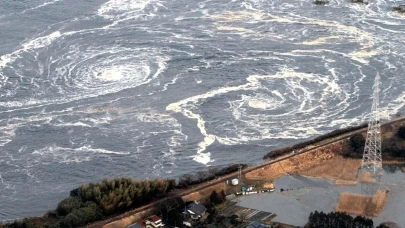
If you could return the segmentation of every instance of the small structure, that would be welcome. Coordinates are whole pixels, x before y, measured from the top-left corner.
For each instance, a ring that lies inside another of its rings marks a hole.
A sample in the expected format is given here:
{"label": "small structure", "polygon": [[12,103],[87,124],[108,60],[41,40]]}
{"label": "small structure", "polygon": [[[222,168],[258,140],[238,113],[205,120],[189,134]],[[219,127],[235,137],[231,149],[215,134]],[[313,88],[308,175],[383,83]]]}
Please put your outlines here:
{"label": "small structure", "polygon": [[192,219],[197,220],[204,216],[206,212],[207,208],[203,205],[197,201],[195,201],[187,205],[185,213],[189,214]]}
{"label": "small structure", "polygon": [[315,0],[314,3],[314,4],[319,5],[325,5],[329,3],[329,0]]}
{"label": "small structure", "polygon": [[239,184],[239,181],[236,177],[235,179],[232,179],[231,183],[233,183],[231,184],[235,186]]}
{"label": "small structure", "polygon": [[235,194],[232,194],[228,195],[225,197],[227,201],[230,201],[236,199],[236,195]]}
{"label": "small structure", "polygon": [[245,192],[249,191],[253,191],[255,187],[254,185],[249,185],[245,186],[242,186],[241,191]]}
{"label": "small structure", "polygon": [[131,225],[126,228],[156,228],[163,227],[164,225],[160,217],[156,215],[152,215],[144,219],[137,223]]}
{"label": "small structure", "polygon": [[192,224],[190,222],[184,221],[183,220],[183,225],[188,227],[192,227]]}
{"label": "small structure", "polygon": [[393,7],[393,11],[400,12],[401,13],[405,13],[405,3],[404,5],[400,5],[396,7]]}
{"label": "small structure", "polygon": [[255,221],[253,221],[253,222],[249,224],[246,228],[271,228],[272,226],[265,225],[260,223],[261,222]]}

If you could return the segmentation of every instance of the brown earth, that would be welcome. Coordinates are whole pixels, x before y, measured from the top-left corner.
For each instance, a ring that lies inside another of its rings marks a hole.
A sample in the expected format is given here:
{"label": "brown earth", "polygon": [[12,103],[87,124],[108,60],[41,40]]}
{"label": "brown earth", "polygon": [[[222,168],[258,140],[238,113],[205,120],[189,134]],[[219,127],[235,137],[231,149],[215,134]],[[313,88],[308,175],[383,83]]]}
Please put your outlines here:
{"label": "brown earth", "polygon": [[357,185],[357,181],[340,180],[336,180],[335,183],[335,185],[340,186],[355,186]]}
{"label": "brown earth", "polygon": [[264,183],[263,186],[263,188],[274,188],[274,184],[272,183]]}
{"label": "brown earth", "polygon": [[404,174],[405,172],[405,167],[402,167],[401,169]]}
{"label": "brown earth", "polygon": [[356,159],[344,158],[341,156],[335,156],[329,160],[325,161],[321,164],[314,166],[309,167],[309,168],[298,171],[300,175],[315,177],[319,177],[328,179],[332,179],[337,180],[341,185],[347,181],[346,183],[350,183],[357,180],[357,173],[361,166],[361,159]]}
{"label": "brown earth", "polygon": [[399,159],[395,160],[393,159],[391,160],[383,160],[382,163],[385,164],[405,164],[405,160],[403,159]]}
{"label": "brown earth", "polygon": [[187,202],[188,201],[195,201],[195,200],[199,201],[203,201],[209,197],[214,190],[218,193],[222,191],[223,190],[225,191],[227,186],[226,185],[224,182],[211,186],[197,192],[193,192],[189,194],[182,197],[183,201]]}
{"label": "brown earth", "polygon": [[121,219],[107,224],[101,227],[106,228],[119,228],[126,227],[132,224],[141,220],[146,217],[150,216],[150,215],[155,213],[156,212],[152,209],[148,209],[138,213],[130,215]]}
{"label": "brown earth", "polygon": [[388,190],[384,189],[380,189],[374,196],[369,196],[357,194],[349,193],[341,193],[339,199],[338,203],[335,209],[336,211],[345,212],[352,214],[360,215],[365,216],[378,216],[382,211],[386,203]]}
{"label": "brown earth", "polygon": [[337,153],[333,151],[340,151],[342,143],[337,141],[336,143],[330,144],[324,147],[319,148],[312,151],[295,156],[259,169],[257,169],[245,174],[245,179],[256,180],[274,180],[282,176],[286,173],[296,173],[300,171],[307,170],[309,171],[312,167],[320,166],[325,162],[330,160],[337,156]]}
{"label": "brown earth", "polygon": [[366,171],[362,172],[362,173],[360,177],[360,181],[364,183],[376,183],[377,181],[373,176],[373,174],[369,172]]}

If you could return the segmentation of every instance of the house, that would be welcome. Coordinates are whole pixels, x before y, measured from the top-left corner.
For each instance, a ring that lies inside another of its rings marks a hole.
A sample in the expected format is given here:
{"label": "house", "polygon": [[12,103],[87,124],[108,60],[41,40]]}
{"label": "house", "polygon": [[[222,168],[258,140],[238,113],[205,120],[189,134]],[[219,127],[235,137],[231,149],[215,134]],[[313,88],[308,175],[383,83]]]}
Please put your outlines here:
{"label": "house", "polygon": [[267,225],[261,224],[261,223],[257,221],[253,221],[253,222],[249,224],[246,228],[270,228],[272,227]]}
{"label": "house", "polygon": [[205,215],[207,208],[203,205],[197,201],[195,201],[187,205],[185,212],[191,216],[191,218],[195,220],[199,219]]}
{"label": "house", "polygon": [[163,227],[164,225],[160,217],[156,215],[152,215],[144,219],[137,223],[131,225],[126,228],[156,228]]}

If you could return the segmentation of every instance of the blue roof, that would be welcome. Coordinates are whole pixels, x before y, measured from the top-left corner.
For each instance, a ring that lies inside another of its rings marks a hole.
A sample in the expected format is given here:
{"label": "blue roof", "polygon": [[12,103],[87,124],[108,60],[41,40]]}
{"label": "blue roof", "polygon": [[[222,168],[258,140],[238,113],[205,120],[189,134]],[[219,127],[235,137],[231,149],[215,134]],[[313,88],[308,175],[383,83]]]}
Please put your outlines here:
{"label": "blue roof", "polygon": [[249,224],[246,228],[266,228],[266,226],[257,221],[253,221],[253,222]]}
{"label": "blue roof", "polygon": [[205,206],[200,203],[197,203],[193,202],[188,205],[187,206],[187,210],[189,210],[196,214],[200,215],[204,213],[207,210]]}

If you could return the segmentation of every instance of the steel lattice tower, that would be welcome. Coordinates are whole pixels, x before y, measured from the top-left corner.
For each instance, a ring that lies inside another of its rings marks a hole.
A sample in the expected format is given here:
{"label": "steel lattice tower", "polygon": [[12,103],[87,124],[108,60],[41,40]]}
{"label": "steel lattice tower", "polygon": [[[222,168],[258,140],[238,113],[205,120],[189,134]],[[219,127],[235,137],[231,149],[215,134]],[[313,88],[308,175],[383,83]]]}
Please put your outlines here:
{"label": "steel lattice tower", "polygon": [[374,84],[373,89],[373,101],[372,105],[371,114],[368,125],[367,136],[363,155],[362,164],[362,169],[369,171],[373,174],[380,174],[382,167],[381,144],[380,118],[379,107],[379,89],[380,77],[378,73],[377,73]]}

